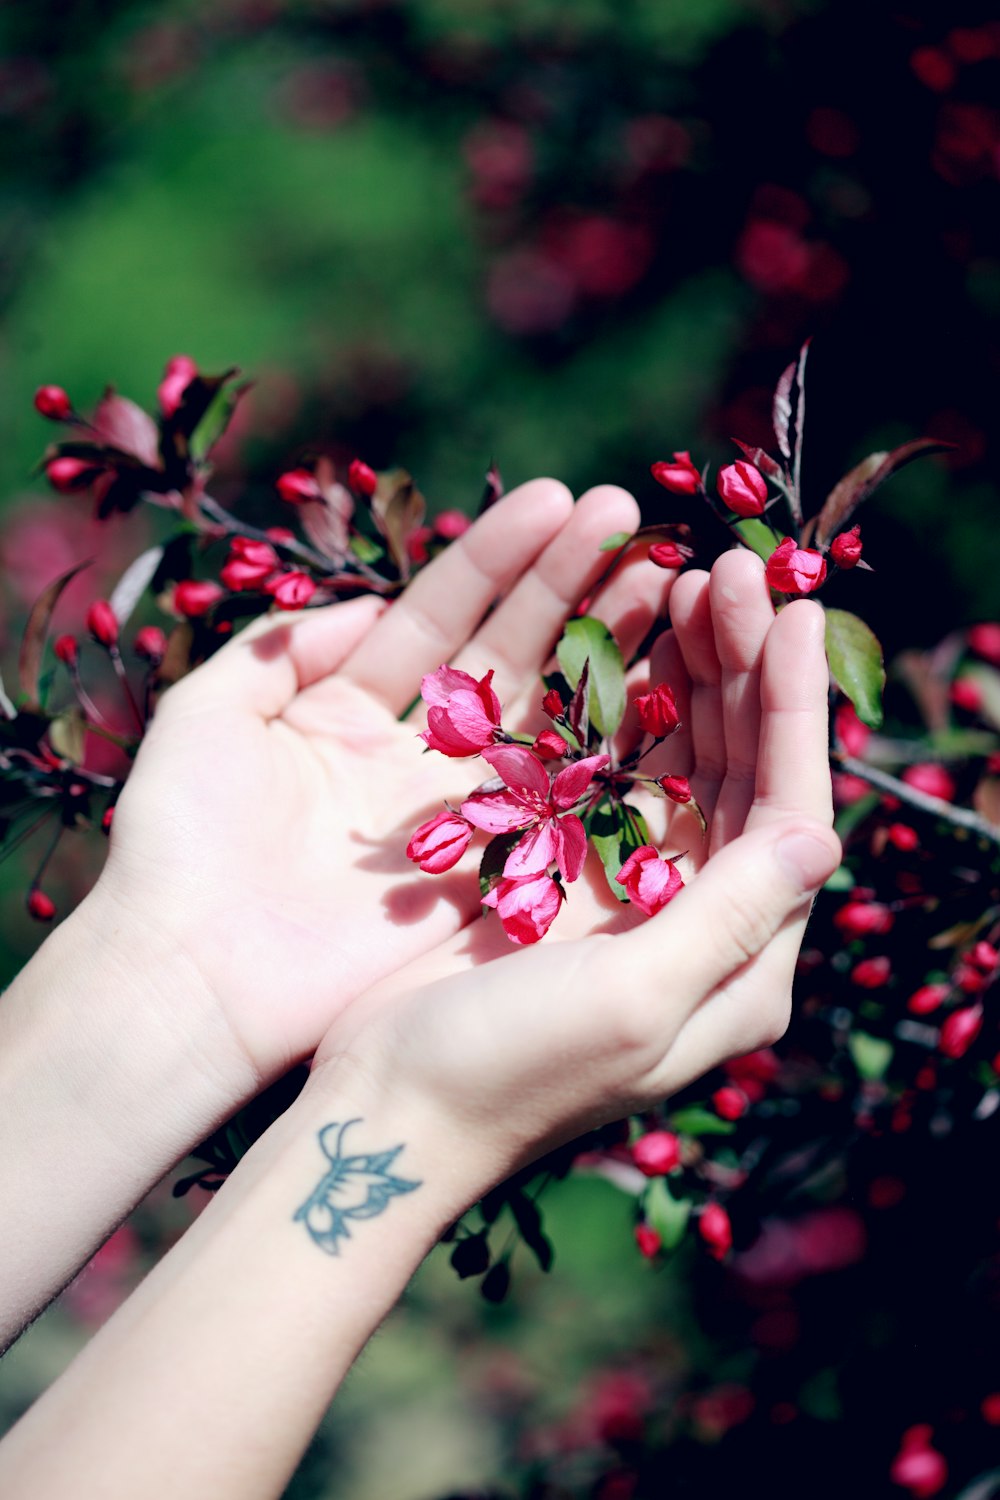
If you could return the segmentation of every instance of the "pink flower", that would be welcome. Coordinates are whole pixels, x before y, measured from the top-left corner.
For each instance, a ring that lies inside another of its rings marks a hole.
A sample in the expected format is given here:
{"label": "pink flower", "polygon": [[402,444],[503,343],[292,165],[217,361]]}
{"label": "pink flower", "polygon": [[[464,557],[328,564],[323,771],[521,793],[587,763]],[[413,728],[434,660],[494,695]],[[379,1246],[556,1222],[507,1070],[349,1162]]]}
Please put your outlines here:
{"label": "pink flower", "polygon": [[732,1246],[732,1232],[728,1212],[719,1204],[710,1202],[704,1208],[698,1220],[698,1230],[711,1255],[718,1260],[723,1259]]}
{"label": "pink flower", "polygon": [[947,1057],[954,1059],[960,1058],[969,1050],[981,1031],[983,1022],[983,1005],[978,1003],[952,1012],[942,1025],[939,1042],[940,1051]]}
{"label": "pink flower", "polygon": [[532,751],[543,760],[550,759],[561,759],[567,754],[569,749],[568,742],[554,730],[547,729],[541,731],[536,737],[531,747]]}
{"label": "pink flower", "polygon": [[670,860],[661,858],[653,846],[642,846],[629,857],[615,878],[625,888],[630,901],[648,916],[652,916],[666,905],[682,887],[683,880],[675,864]]}
{"label": "pink flower", "polygon": [[562,893],[558,885],[547,873],[536,873],[517,878],[502,877],[483,899],[482,905],[496,909],[507,936],[514,943],[521,945],[532,944],[544,936],[558,912],[562,899]]}
{"label": "pink flower", "polygon": [[134,652],[141,658],[153,663],[159,663],[164,657],[167,647],[167,640],[164,632],[159,626],[149,625],[141,628],[136,634],[133,644]]}
{"label": "pink flower", "polygon": [[409,842],[406,851],[407,857],[415,862],[422,871],[433,874],[444,873],[455,865],[465,852],[473,835],[473,827],[467,820],[452,812],[443,811],[416,829]]}
{"label": "pink flower", "polygon": [[929,1014],[940,1007],[949,994],[949,986],[945,983],[928,983],[918,988],[910,997],[907,1002],[907,1007],[912,1014],[923,1015]]}
{"label": "pink flower", "polygon": [[86,627],[95,641],[107,648],[115,646],[118,639],[118,621],[109,602],[97,599],[88,609],[85,618]]}
{"label": "pink flower", "polygon": [[664,775],[659,780],[658,784],[668,798],[673,801],[680,803],[686,803],[692,801],[692,793],[689,780],[681,776]]}
{"label": "pink flower", "polygon": [[846,701],[837,708],[834,719],[836,738],[850,756],[862,757],[871,737],[871,730],[858,718],[854,705]]}
{"label": "pink flower", "polygon": [[862,988],[871,989],[881,988],[888,983],[892,973],[891,960],[888,956],[881,955],[861,960],[852,970],[850,975],[851,981]]}
{"label": "pink flower", "polygon": [[947,1481],[948,1471],[946,1462],[941,1453],[929,1445],[933,1430],[926,1424],[920,1424],[907,1430],[903,1435],[900,1450],[893,1461],[890,1471],[890,1477],[893,1483],[908,1490],[918,1500],[927,1500],[941,1490]]}
{"label": "pink flower", "polygon": [[288,503],[299,504],[320,499],[321,491],[317,481],[308,469],[300,468],[288,471],[279,476],[276,482],[276,488],[282,500]]}
{"label": "pink flower", "polygon": [[653,543],[648,550],[648,559],[655,565],[664,569],[675,569],[680,568],[695,555],[692,549],[672,541],[666,541],[659,543]]}
{"label": "pink flower", "polygon": [[89,487],[102,471],[101,467],[79,458],[62,456],[53,458],[46,463],[45,471],[48,481],[57,492],[67,494],[83,490]]}
{"label": "pink flower", "polygon": [[662,461],[654,463],[651,467],[651,474],[656,481],[672,493],[693,495],[698,492],[701,484],[700,474],[692,462],[688,451],[674,452],[672,463]]}
{"label": "pink flower", "polygon": [[763,513],[767,499],[767,486],[765,478],[756,467],[745,461],[738,461],[722,468],[719,473],[717,483],[718,493],[730,509],[742,517],[757,517]]}
{"label": "pink flower", "polygon": [[264,585],[265,592],[271,595],[279,608],[287,610],[296,610],[305,606],[316,592],[317,587],[313,579],[304,572],[297,571],[284,574]]}
{"label": "pink flower", "polygon": [[175,586],[172,603],[175,611],[179,614],[188,618],[195,618],[205,615],[223,596],[223,591],[218,585],[209,580],[188,579],[180,582]]}
{"label": "pink flower", "polygon": [[663,1176],[674,1170],[680,1164],[680,1144],[678,1136],[672,1132],[664,1130],[653,1130],[636,1140],[629,1149],[634,1164],[647,1176]]}
{"label": "pink flower", "polygon": [[654,1258],[662,1247],[662,1241],[660,1235],[652,1226],[646,1223],[641,1223],[635,1227],[634,1233],[637,1246],[641,1254],[648,1259]]}
{"label": "pink flower", "polygon": [[53,650],[57,659],[72,670],[77,666],[79,653],[76,638],[70,634],[62,634],[56,638],[53,644]]}
{"label": "pink flower", "polygon": [[33,919],[40,922],[47,922],[52,920],[56,913],[55,904],[47,894],[38,888],[33,888],[28,892],[27,903],[27,909]]}
{"label": "pink flower", "polygon": [[564,706],[560,695],[556,689],[549,689],[542,700],[542,708],[550,717],[558,718],[564,714]]}
{"label": "pink flower", "polygon": [[827,571],[826,561],[817,550],[797,548],[793,539],[789,537],[782,541],[771,555],[766,566],[766,580],[770,588],[782,593],[806,594],[817,590],[825,579]]}
{"label": "pink flower", "polygon": [[671,734],[679,725],[679,716],[671,689],[664,682],[653,687],[649,693],[638,696],[633,700],[642,730],[656,738],[663,738]]}
{"label": "pink flower", "polygon": [[881,935],[889,932],[893,925],[894,919],[892,911],[885,905],[877,902],[851,901],[837,911],[834,917],[834,923],[848,939],[860,938],[873,934]]}
{"label": "pink flower", "polygon": [[169,359],[165,368],[164,377],[158,389],[158,402],[164,417],[168,419],[173,416],[181,404],[186,387],[198,376],[198,367],[193,359],[185,355],[176,355]]}
{"label": "pink flower", "polygon": [[944,767],[936,763],[920,763],[908,767],[902,772],[901,780],[919,791],[945,801],[953,801],[956,790],[955,781]]}
{"label": "pink flower", "polygon": [[354,459],[351,463],[348,470],[348,485],[354,491],[367,497],[374,495],[378,482],[376,473],[371,467],[359,459]]}
{"label": "pink flower", "polygon": [[835,564],[842,569],[849,569],[856,566],[861,557],[862,551],[862,544],[860,534],[860,525],[856,525],[835,537],[830,548],[830,555]]}
{"label": "pink flower", "polygon": [[967,637],[970,648],[986,660],[1000,667],[1000,622],[985,622],[969,627]]}
{"label": "pink flower", "polygon": [[443,665],[435,672],[424,676],[421,685],[421,695],[428,706],[428,728],[421,736],[430,747],[450,757],[456,758],[476,755],[492,744],[500,724],[501,705],[491,686],[494,671],[490,670],[478,684],[468,673]]}
{"label": "pink flower", "polygon": [[607,755],[588,756],[565,767],[551,780],[541,761],[531,751],[519,746],[497,746],[482,751],[483,758],[498,772],[508,788],[504,791],[476,793],[462,804],[462,814],[476,826],[496,835],[522,829],[526,832],[508,856],[503,873],[509,879],[545,873],[554,859],[565,881],[574,882],[581,874],[586,854],[586,834],[580,818],[570,810],[588,788],[595,774],[610,763]]}
{"label": "pink flower", "polygon": [[33,403],[36,410],[43,416],[54,421],[67,421],[72,415],[72,402],[64,389],[55,385],[43,385],[36,390]]}
{"label": "pink flower", "polygon": [[734,1121],[742,1117],[746,1112],[749,1105],[748,1097],[741,1089],[729,1085],[725,1085],[716,1090],[712,1097],[712,1101],[719,1116],[723,1119],[729,1121]]}
{"label": "pink flower", "polygon": [[447,540],[455,540],[466,532],[473,525],[470,517],[460,510],[452,509],[440,513],[434,519],[433,530],[441,538]]}

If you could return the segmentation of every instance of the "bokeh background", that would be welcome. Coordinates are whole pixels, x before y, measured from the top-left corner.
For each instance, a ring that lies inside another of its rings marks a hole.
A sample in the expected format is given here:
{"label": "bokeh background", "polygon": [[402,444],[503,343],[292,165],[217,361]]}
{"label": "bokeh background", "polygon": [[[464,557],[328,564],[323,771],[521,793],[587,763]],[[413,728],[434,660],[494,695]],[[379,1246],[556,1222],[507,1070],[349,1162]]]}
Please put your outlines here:
{"label": "bokeh background", "polygon": [[[650,518],[681,519],[683,503],[649,480],[649,462],[688,447],[698,462],[730,460],[732,436],[767,444],[772,384],[804,338],[813,335],[804,473],[807,511],[866,452],[925,434],[953,442],[953,453],[905,470],[862,518],[872,573],[843,580],[843,601],[871,621],[891,654],[997,613],[996,400],[1000,336],[1000,27],[987,6],[914,0],[424,0],[10,1],[0,9],[0,486],[5,663],[27,604],[44,584],[99,543],[86,502],[51,496],[32,470],[51,432],[30,407],[35,385],[58,381],[86,409],[108,383],[150,406],[165,359],[184,351],[210,372],[237,364],[256,382],[219,459],[219,498],[260,510],[280,470],[318,449],[411,468],[434,507],[474,509],[491,459],[510,485],[545,471],[578,489],[610,479],[635,490]],[[578,1178],[554,1191],[549,1212],[558,1265],[546,1281],[525,1265],[509,1307],[488,1309],[437,1260],[422,1273],[407,1306],[376,1340],[288,1493],[421,1500],[478,1486],[523,1494],[544,1470],[547,1495],[629,1496],[596,1473],[608,1432],[627,1444],[653,1413],[672,1426],[672,1495],[732,1484],[751,1459],[768,1462],[773,1494],[822,1493],[874,1457],[862,1493],[881,1496],[899,1425],[884,1437],[846,1410],[836,1371],[849,1354],[855,1269],[807,1276],[813,1345],[790,1399],[760,1387],[759,1354],[790,1336],[727,1291],[728,1320],[706,1332],[721,1273],[684,1260],[657,1276],[633,1252],[630,1200],[607,1182]],[[0,1417],[10,1421],[194,1211],[160,1192],[0,1369]],[[9,877],[3,886],[7,977],[36,943]],[[99,541],[109,569],[138,552],[150,519],[137,513]],[[816,1432],[841,1423],[843,1470],[809,1471]],[[848,1262],[862,1254],[845,1224],[828,1232]],[[61,875],[82,889],[91,874],[85,860]]]}

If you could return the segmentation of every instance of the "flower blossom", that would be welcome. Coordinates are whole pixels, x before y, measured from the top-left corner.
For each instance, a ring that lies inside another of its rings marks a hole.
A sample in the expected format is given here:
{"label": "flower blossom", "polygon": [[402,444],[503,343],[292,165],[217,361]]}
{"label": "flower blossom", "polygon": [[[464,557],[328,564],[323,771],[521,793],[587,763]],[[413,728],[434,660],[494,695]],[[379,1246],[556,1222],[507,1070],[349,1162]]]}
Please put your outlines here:
{"label": "flower blossom", "polygon": [[554,879],[545,872],[514,878],[502,877],[483,899],[483,906],[496,909],[508,939],[519,945],[532,944],[544,936],[558,912],[562,899],[562,891]]}
{"label": "flower blossom", "polygon": [[826,578],[827,562],[817,550],[798,548],[792,538],[788,537],[781,542],[768,559],[766,567],[766,580],[770,588],[780,592],[792,594],[808,594],[819,588]]}
{"label": "flower blossom", "polygon": [[615,878],[618,883],[624,886],[629,900],[648,916],[652,916],[666,905],[682,887],[683,881],[679,871],[672,861],[661,858],[654,847],[647,845],[636,850],[624,864]]}
{"label": "flower blossom", "polygon": [[492,744],[500,724],[501,704],[491,685],[493,674],[491,669],[478,683],[468,673],[443,665],[433,673],[425,675],[421,684],[421,695],[428,706],[428,728],[421,736],[429,747],[454,758],[476,755]]}
{"label": "flower blossom", "polygon": [[540,759],[529,750],[518,746],[498,746],[482,751],[483,758],[497,771],[507,786],[503,791],[474,793],[460,808],[467,821],[495,835],[524,829],[524,835],[508,856],[502,874],[508,879],[542,874],[554,860],[566,882],[574,882],[580,875],[586,855],[586,833],[580,818],[570,810],[590,785],[594,775],[610,763],[607,755],[590,756],[568,765],[551,780]]}

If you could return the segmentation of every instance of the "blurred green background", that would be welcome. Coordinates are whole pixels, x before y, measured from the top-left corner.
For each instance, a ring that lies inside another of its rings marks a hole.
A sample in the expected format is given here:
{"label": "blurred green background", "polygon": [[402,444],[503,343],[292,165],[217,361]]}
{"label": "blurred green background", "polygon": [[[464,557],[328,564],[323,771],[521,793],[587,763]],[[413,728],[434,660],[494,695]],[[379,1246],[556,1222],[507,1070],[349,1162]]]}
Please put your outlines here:
{"label": "blurred green background", "polygon": [[[1000,32],[986,7],[809,0],[166,0],[150,4],[8,0],[0,14],[0,502],[5,508],[3,638],[9,663],[23,611],[42,584],[98,544],[85,499],[51,497],[32,470],[51,432],[30,407],[35,386],[56,381],[86,410],[108,382],[150,407],[165,359],[184,351],[210,372],[238,364],[256,383],[220,459],[216,493],[258,515],[273,504],[273,477],[318,450],[411,468],[435,508],[474,508],[492,458],[510,485],[544,471],[578,489],[610,479],[635,490],[650,518],[681,519],[685,502],[656,489],[647,467],[678,448],[717,465],[732,458],[731,437],[768,444],[770,388],[803,339],[813,335],[805,468],[807,510],[866,452],[925,433],[955,442],[953,454],[904,471],[862,521],[873,574],[841,579],[842,600],[874,623],[889,649],[932,643],[954,625],[996,615],[996,376],[1000,360],[997,189]],[[685,1311],[683,1277],[655,1275],[630,1252],[631,1201],[607,1184],[583,1179],[553,1191],[552,1230],[561,1255],[549,1284],[528,1271],[509,1310],[484,1309],[438,1258],[367,1356],[289,1493],[413,1500],[531,1470],[528,1416],[543,1430],[584,1403],[593,1370],[656,1356],[660,1382],[678,1388],[708,1357]],[[10,1356],[0,1373],[0,1415],[12,1418],[183,1222],[188,1211],[161,1195],[140,1214],[118,1257],[86,1279]],[[155,520],[137,513],[100,544],[114,563],[135,554]],[[7,885],[8,973],[37,942]],[[739,1379],[740,1349],[701,1378]],[[81,891],[91,870],[75,864],[60,879]],[[570,1464],[564,1494],[592,1493]]]}

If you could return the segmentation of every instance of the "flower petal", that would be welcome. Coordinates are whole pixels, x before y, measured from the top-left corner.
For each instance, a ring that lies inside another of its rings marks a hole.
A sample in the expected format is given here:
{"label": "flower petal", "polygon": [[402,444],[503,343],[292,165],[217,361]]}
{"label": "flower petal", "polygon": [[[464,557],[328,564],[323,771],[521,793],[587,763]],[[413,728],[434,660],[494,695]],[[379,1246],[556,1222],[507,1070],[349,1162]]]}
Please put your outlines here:
{"label": "flower petal", "polygon": [[462,815],[472,824],[491,833],[502,833],[525,827],[535,821],[534,811],[508,791],[491,793],[475,793],[461,804]]}
{"label": "flower petal", "polygon": [[483,750],[483,757],[498,773],[514,793],[533,800],[539,798],[548,800],[550,787],[549,776],[539,758],[526,748],[514,745],[495,745]]}
{"label": "flower petal", "polygon": [[422,678],[420,691],[423,699],[428,705],[445,706],[453,692],[461,690],[476,692],[479,685],[469,674],[443,664],[435,672],[427,674]]}
{"label": "flower petal", "polygon": [[586,857],[587,841],[584,825],[575,814],[564,814],[555,821],[556,849],[555,856],[558,867],[564,878],[569,883],[576,881],[581,874]]}
{"label": "flower petal", "polygon": [[551,820],[546,820],[521,839],[508,856],[503,871],[505,877],[514,878],[546,872],[553,859],[557,857],[557,835]]}
{"label": "flower petal", "polygon": [[610,763],[609,755],[602,754],[588,757],[575,762],[566,767],[556,776],[552,786],[552,801],[557,807],[564,808],[571,807],[588,787],[595,774]]}
{"label": "flower petal", "polygon": [[483,900],[483,904],[497,909],[506,934],[512,942],[521,945],[536,943],[547,931],[558,911],[562,900],[562,893],[552,878],[544,874],[514,880],[503,877]]}

